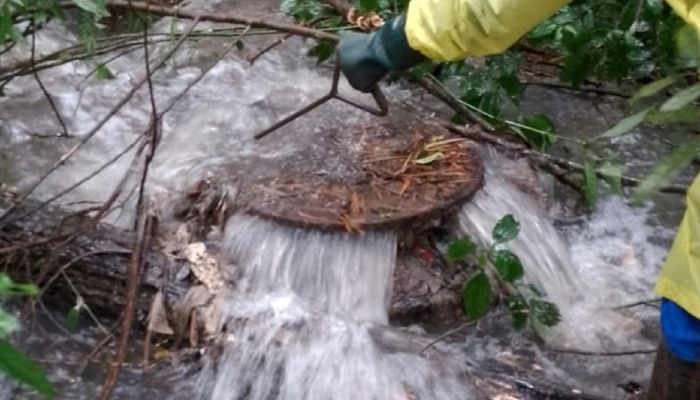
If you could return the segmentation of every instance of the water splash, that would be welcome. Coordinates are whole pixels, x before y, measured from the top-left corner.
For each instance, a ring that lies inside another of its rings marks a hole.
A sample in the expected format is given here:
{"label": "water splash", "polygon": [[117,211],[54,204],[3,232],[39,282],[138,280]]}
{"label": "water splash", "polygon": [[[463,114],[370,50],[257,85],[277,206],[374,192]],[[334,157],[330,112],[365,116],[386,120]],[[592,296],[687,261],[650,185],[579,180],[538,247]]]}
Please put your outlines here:
{"label": "water splash", "polygon": [[441,359],[437,364],[417,354],[421,348],[409,350],[387,346],[377,332],[389,328],[385,326],[395,258],[396,238],[394,234],[376,233],[354,236],[337,233],[325,233],[283,227],[251,217],[238,215],[230,220],[227,227],[226,248],[238,267],[233,273],[239,275],[240,283],[233,292],[219,298],[218,307],[227,323],[227,339],[223,341],[221,353],[210,358],[198,382],[198,398],[215,400],[234,399],[266,400],[271,399],[471,399],[471,392],[462,382],[465,367],[458,357]]}
{"label": "water splash", "polygon": [[[484,187],[476,193],[472,200],[463,206],[459,214],[460,229],[462,233],[473,237],[486,247],[492,243],[492,230],[500,218],[511,213],[520,223],[521,232],[516,239],[508,243],[508,247],[521,259],[525,272],[525,279],[535,285],[552,300],[561,307],[573,303],[579,295],[578,280],[567,246],[547,216],[534,201],[496,173],[490,171],[486,177]],[[487,172],[495,169],[487,167]]]}
{"label": "water splash", "polygon": [[224,245],[234,264],[241,266],[238,291],[247,295],[259,295],[279,291],[289,292],[305,301],[309,307],[316,308],[323,312],[359,321],[387,323],[387,309],[391,297],[392,279],[396,255],[396,235],[391,233],[368,233],[358,236],[352,236],[336,233],[324,233],[305,229],[280,227],[275,224],[244,215],[236,215],[228,222],[226,238]]}

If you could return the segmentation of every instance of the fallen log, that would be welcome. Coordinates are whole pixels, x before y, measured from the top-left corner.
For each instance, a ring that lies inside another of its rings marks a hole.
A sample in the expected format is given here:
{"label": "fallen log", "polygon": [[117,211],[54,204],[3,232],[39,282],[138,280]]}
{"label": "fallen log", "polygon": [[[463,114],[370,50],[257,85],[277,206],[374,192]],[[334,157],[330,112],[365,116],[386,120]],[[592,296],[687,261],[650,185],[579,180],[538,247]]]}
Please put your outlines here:
{"label": "fallen log", "polygon": [[[9,222],[0,233],[0,256],[4,257],[5,270],[17,281],[35,282],[41,289],[41,300],[59,310],[75,306],[78,294],[96,315],[107,320],[119,315],[125,303],[124,288],[133,233],[108,224],[95,223],[89,215],[75,213],[49,206],[19,220],[12,221],[14,215],[20,215],[37,203],[29,201],[7,216]],[[152,248],[145,257],[144,270],[138,302],[139,320],[143,322],[153,296],[158,290],[162,290],[169,304],[182,296],[190,286],[189,281],[174,279],[173,272],[187,267],[183,262],[167,257]],[[9,201],[0,201],[0,210],[8,208]]]}
{"label": "fallen log", "polygon": [[[133,241],[133,232],[103,223],[95,223],[89,215],[76,213],[50,206],[42,209],[25,218],[13,221],[12,215],[21,215],[27,210],[34,208],[36,202],[28,201],[7,217],[10,222],[0,232],[0,257],[4,258],[5,268],[14,280],[36,282],[41,289],[41,300],[59,310],[68,310],[76,304],[78,294],[96,315],[107,320],[117,317],[125,304],[124,293],[127,269]],[[437,257],[426,260],[422,258],[426,246],[412,246],[400,252],[390,313],[392,321],[402,324],[411,324],[418,321],[451,320],[459,315],[459,297],[455,286],[460,280],[453,271],[444,268]],[[161,225],[157,243],[147,253],[138,301],[138,319],[143,327],[153,297],[160,289],[163,293],[166,306],[171,307],[196,283],[196,277],[191,275],[191,265],[182,254],[177,254],[174,229]],[[10,202],[0,200],[0,210],[6,209]],[[203,217],[201,223],[212,224],[214,220]],[[207,197],[207,201],[217,203],[218,199]],[[210,228],[202,228],[197,233],[205,232]]]}

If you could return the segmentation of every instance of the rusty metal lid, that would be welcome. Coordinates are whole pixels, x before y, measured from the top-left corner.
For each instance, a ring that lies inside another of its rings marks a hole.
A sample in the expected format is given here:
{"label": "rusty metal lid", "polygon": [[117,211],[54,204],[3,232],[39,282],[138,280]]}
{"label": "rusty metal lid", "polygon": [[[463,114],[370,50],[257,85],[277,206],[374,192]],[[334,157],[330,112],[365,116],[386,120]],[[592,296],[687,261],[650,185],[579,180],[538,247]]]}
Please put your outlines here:
{"label": "rusty metal lid", "polygon": [[353,138],[353,144],[334,154],[339,164],[352,166],[352,173],[341,174],[319,167],[312,162],[293,162],[278,176],[254,180],[245,184],[239,194],[246,212],[284,224],[326,230],[339,230],[355,233],[368,230],[395,229],[438,216],[465,201],[481,187],[483,180],[483,166],[473,144],[438,125],[425,122],[399,123],[387,121],[361,127]]}

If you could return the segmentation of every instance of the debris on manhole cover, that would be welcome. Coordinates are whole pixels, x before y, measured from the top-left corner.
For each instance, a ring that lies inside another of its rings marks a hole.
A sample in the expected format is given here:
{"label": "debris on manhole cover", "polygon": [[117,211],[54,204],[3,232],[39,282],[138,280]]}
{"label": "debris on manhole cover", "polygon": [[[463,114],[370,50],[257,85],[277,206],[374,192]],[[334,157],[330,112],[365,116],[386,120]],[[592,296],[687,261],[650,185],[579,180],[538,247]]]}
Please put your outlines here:
{"label": "debris on manhole cover", "polygon": [[399,131],[385,123],[363,128],[353,149],[335,153],[344,163],[355,165],[355,173],[340,177],[324,169],[314,169],[312,163],[293,163],[279,176],[249,182],[241,191],[246,212],[285,224],[325,230],[340,230],[355,233],[367,230],[392,229],[418,222],[423,218],[432,218],[466,200],[481,187],[483,179],[482,163],[472,143],[435,124],[421,122]]}

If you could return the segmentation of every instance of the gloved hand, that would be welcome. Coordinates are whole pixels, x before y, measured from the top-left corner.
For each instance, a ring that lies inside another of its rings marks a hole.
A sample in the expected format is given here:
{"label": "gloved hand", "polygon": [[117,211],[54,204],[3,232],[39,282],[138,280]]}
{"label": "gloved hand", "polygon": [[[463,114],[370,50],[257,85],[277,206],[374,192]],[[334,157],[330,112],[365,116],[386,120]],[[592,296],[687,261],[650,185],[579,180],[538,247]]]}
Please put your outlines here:
{"label": "gloved hand", "polygon": [[420,63],[425,57],[410,47],[405,34],[405,16],[401,15],[388,22],[377,31],[370,34],[365,34],[354,32],[341,32],[341,39],[338,48],[339,62],[343,73],[354,88],[362,92],[370,92],[383,77],[390,71],[405,70]]}

